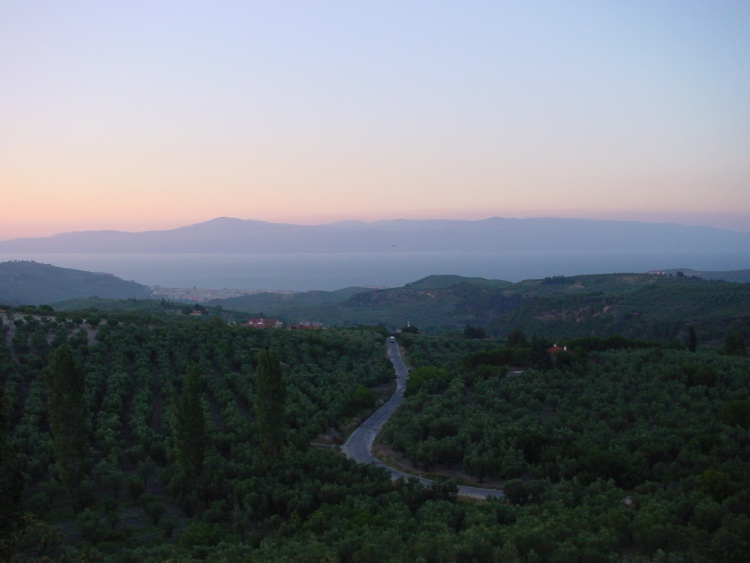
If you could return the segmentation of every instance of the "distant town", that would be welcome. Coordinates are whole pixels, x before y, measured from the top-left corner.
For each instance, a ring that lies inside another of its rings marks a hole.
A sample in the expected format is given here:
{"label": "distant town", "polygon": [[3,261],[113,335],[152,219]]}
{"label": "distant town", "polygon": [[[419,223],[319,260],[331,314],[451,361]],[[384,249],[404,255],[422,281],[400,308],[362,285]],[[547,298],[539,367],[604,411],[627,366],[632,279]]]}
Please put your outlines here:
{"label": "distant town", "polygon": [[232,289],[228,288],[218,289],[192,288],[179,288],[163,287],[156,285],[150,287],[153,297],[157,299],[164,299],[170,301],[182,301],[196,303],[206,302],[217,299],[225,299],[263,293],[292,294],[296,292],[289,290],[244,289]]}

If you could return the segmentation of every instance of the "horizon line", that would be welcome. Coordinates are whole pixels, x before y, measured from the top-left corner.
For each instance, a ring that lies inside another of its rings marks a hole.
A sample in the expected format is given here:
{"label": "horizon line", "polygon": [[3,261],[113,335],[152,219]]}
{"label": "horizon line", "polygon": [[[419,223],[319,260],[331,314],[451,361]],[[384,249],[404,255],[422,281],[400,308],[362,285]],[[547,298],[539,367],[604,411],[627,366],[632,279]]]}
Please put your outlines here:
{"label": "horizon line", "polygon": [[549,215],[538,215],[522,217],[517,217],[493,215],[477,219],[439,217],[435,218],[414,218],[400,217],[388,219],[345,219],[312,223],[302,222],[272,221],[260,219],[234,217],[223,215],[165,228],[149,228],[138,230],[127,230],[112,228],[64,230],[45,235],[29,235],[0,239],[0,243],[24,239],[38,239],[51,238],[64,235],[88,233],[108,233],[135,234],[173,231],[223,220],[260,223],[272,225],[284,225],[300,227],[319,227],[330,226],[348,223],[359,223],[365,225],[381,223],[411,222],[415,223],[438,222],[477,223],[493,220],[526,221],[542,220],[629,223],[663,225],[675,225],[690,228],[702,228],[746,234],[750,233],[750,228],[745,231],[702,223],[688,223],[661,219],[657,220],[597,218],[575,216],[573,217]]}

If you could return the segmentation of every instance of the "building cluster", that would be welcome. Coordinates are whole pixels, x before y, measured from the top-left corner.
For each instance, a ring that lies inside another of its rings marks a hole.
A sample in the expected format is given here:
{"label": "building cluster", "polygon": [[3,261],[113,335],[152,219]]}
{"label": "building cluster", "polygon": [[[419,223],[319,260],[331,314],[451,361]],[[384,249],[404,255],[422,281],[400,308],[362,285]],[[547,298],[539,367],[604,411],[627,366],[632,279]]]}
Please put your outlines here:
{"label": "building cluster", "polygon": [[246,321],[240,324],[243,326],[252,328],[267,329],[273,329],[280,328],[284,325],[280,320],[276,319],[260,318],[251,318]]}
{"label": "building cluster", "polygon": [[[251,318],[240,324],[241,326],[262,329],[276,329],[281,328],[285,325],[280,320],[269,318]],[[324,328],[322,323],[318,322],[305,321],[301,321],[298,323],[286,325],[286,330],[316,330]]]}
{"label": "building cluster", "polygon": [[295,293],[292,291],[278,290],[274,291],[251,289],[230,289],[226,288],[222,289],[186,288],[172,288],[157,286],[152,286],[151,291],[154,298],[170,301],[181,301],[193,303],[199,303],[213,300],[226,299],[261,293],[269,293],[288,294]]}

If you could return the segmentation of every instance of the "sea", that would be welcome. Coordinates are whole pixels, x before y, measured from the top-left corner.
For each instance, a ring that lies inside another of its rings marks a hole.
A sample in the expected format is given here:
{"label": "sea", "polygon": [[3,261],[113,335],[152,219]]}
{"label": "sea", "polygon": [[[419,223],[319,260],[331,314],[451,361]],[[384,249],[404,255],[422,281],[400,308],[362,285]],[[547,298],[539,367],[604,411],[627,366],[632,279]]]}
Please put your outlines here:
{"label": "sea", "polygon": [[450,274],[515,282],[527,279],[539,279],[550,276],[609,273],[642,272],[669,269],[691,269],[699,271],[720,271],[750,269],[750,249],[742,251],[707,252],[703,251],[667,252],[589,252],[561,251],[489,253],[473,252],[277,254],[34,254],[30,253],[0,254],[0,262],[12,260],[31,260],[40,263],[95,272],[104,272],[149,286],[174,288],[280,290],[298,291],[317,290],[334,290],[349,287],[398,287],[434,274]]}

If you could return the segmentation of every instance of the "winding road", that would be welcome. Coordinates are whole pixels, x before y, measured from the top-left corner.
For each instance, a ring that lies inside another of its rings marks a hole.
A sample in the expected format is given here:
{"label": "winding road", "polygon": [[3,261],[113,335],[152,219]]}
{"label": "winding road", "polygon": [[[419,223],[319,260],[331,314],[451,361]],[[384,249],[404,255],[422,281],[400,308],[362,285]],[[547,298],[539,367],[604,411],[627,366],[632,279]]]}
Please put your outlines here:
{"label": "winding road", "polygon": [[[353,432],[342,446],[342,450],[346,456],[361,464],[372,464],[386,469],[394,480],[401,478],[405,480],[412,478],[418,479],[424,486],[431,486],[433,481],[413,474],[407,473],[384,464],[372,454],[372,446],[377,435],[385,423],[393,414],[403,401],[403,396],[408,375],[408,371],[401,357],[397,342],[389,339],[387,343],[387,354],[395,369],[397,385],[394,393],[387,402],[375,412]],[[485,499],[489,497],[500,498],[504,495],[502,490],[458,485],[458,495],[481,499]]]}

